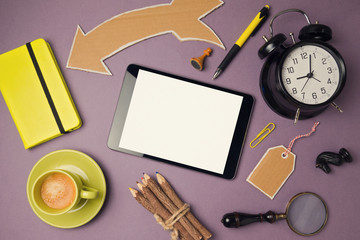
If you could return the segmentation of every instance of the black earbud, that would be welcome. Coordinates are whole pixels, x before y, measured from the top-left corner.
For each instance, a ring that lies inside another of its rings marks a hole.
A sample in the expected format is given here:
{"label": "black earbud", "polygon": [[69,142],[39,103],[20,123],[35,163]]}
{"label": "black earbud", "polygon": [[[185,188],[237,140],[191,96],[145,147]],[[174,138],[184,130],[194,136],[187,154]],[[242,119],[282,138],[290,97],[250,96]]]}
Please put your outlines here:
{"label": "black earbud", "polygon": [[319,168],[323,170],[327,174],[331,172],[331,170],[328,164],[333,164],[331,165],[339,166],[343,164],[345,162],[352,162],[352,157],[348,151],[344,148],[340,148],[338,155],[337,153],[329,152],[324,152],[318,155],[317,159],[316,160],[316,168]]}

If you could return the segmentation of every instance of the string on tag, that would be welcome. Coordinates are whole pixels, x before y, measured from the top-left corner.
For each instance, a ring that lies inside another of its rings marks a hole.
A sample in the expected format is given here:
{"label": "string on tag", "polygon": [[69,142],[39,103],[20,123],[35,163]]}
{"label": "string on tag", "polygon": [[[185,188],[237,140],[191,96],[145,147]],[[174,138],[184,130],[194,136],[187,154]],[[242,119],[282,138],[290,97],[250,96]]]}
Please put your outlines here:
{"label": "string on tag", "polygon": [[292,148],[295,141],[300,138],[304,137],[308,137],[309,136],[314,132],[316,131],[316,128],[319,124],[319,122],[315,122],[312,128],[312,129],[309,133],[301,135],[296,136],[289,144],[289,145],[285,152],[283,153],[283,157],[286,158],[291,151]]}

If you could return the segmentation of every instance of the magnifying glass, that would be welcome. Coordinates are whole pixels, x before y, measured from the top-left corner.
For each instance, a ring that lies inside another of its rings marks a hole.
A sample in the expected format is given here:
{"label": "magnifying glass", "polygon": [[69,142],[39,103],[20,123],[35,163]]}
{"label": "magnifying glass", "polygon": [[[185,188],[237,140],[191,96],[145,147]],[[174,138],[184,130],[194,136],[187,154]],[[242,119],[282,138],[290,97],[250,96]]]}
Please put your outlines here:
{"label": "magnifying glass", "polygon": [[298,194],[291,198],[287,205],[285,214],[277,214],[271,211],[264,214],[260,214],[256,215],[236,212],[225,214],[221,220],[225,227],[232,228],[237,228],[255,222],[262,222],[266,221],[272,223],[278,220],[286,219],[287,222],[290,228],[296,233],[303,236],[310,236],[320,232],[324,227],[328,218],[328,209],[323,199],[317,194],[310,192],[304,192]]}

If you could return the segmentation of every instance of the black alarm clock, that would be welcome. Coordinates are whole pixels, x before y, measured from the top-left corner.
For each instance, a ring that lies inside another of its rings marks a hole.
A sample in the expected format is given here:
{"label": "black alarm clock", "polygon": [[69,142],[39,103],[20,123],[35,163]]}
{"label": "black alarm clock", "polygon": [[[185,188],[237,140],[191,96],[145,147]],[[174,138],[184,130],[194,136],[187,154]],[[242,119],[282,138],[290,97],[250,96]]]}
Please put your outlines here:
{"label": "black alarm clock", "polygon": [[[324,111],[330,104],[341,112],[341,110],[334,102],[344,87],[346,80],[346,67],[343,59],[337,50],[326,42],[332,38],[332,32],[329,27],[318,23],[312,24],[304,11],[297,9],[288,9],[278,13],[270,20],[270,32],[271,38],[268,40],[264,35],[263,37],[266,42],[259,50],[258,54],[261,59],[267,58],[261,71],[260,80],[260,90],[265,101],[272,110],[283,117],[294,119],[294,124],[300,119],[306,119],[317,115]],[[292,45],[288,46],[285,45],[286,36],[282,34],[273,35],[273,30],[272,26],[273,22],[278,16],[291,12],[297,12],[303,14],[307,20],[308,24],[300,30],[299,37],[300,41],[296,43],[294,38],[294,34],[290,33],[292,40]]]}

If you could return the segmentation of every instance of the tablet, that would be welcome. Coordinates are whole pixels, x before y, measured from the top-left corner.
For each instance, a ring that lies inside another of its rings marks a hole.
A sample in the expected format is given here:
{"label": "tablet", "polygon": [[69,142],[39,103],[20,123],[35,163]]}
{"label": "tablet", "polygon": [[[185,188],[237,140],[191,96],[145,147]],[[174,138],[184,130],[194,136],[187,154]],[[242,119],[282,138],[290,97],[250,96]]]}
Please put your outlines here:
{"label": "tablet", "polygon": [[192,169],[229,179],[233,179],[236,173],[242,148],[244,143],[254,101],[250,95],[192,80],[136,65],[129,65],[126,71],[108,140],[108,147],[111,149]]}

